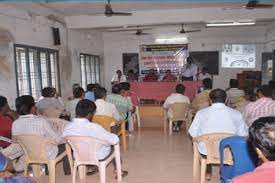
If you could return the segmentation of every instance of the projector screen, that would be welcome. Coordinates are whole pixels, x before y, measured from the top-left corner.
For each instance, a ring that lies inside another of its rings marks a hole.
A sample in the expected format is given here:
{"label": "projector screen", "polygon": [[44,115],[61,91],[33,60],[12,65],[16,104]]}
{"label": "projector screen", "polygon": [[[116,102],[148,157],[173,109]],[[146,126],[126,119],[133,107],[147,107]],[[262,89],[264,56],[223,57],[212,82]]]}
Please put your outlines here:
{"label": "projector screen", "polygon": [[254,44],[224,44],[223,47],[221,57],[221,67],[224,68],[255,68],[256,56],[256,45]]}

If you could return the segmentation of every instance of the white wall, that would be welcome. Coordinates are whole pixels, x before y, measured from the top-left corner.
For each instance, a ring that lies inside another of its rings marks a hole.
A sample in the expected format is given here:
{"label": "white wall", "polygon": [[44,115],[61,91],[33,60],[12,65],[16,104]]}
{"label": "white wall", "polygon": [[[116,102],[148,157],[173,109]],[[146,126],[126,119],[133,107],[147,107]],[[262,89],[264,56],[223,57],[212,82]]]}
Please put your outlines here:
{"label": "white wall", "polygon": [[[55,49],[59,50],[60,79],[62,96],[65,98],[71,94],[71,87],[74,82],[80,83],[80,70],[79,53],[95,54],[98,55],[103,56],[103,43],[101,33],[97,31],[91,31],[69,30],[65,29],[62,25],[50,21],[42,17],[38,17],[30,19],[24,19],[8,16],[0,16],[0,89],[0,94],[7,97],[11,106],[14,106],[14,101],[17,96],[16,83],[14,64],[14,53],[13,44],[20,44]],[[53,46],[53,40],[51,26],[60,27],[61,46]],[[7,30],[13,37],[11,41],[4,40],[5,37],[3,29]],[[18,13],[18,17],[24,18],[25,13],[18,10],[13,13]]]}
{"label": "white wall", "polygon": [[[266,49],[264,42],[266,39],[266,26],[254,26],[252,27],[221,28],[211,28],[205,29],[201,32],[189,34],[189,38],[190,42],[189,45],[190,51],[220,51],[224,43],[255,43],[257,48],[256,57],[256,66],[255,70],[261,70],[261,53]],[[110,80],[116,69],[122,69],[122,53],[139,53],[139,45],[144,44],[154,44],[154,37],[167,37],[180,36],[176,33],[180,30],[180,27],[165,27],[161,28],[152,30],[153,36],[140,36],[130,35],[127,32],[123,33],[104,33],[103,37],[104,41],[105,73],[105,83],[108,89],[110,89]],[[225,88],[227,87],[230,79],[232,78],[236,78],[236,74],[242,72],[244,69],[226,69],[219,67],[219,75],[214,76],[214,87]]]}

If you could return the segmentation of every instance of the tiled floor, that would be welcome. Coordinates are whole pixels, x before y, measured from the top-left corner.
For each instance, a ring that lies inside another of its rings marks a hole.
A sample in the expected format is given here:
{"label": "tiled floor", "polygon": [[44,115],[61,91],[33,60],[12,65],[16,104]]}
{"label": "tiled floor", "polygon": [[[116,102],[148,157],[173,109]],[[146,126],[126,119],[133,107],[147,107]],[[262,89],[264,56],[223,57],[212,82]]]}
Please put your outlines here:
{"label": "tiled floor", "polygon": [[[132,134],[129,138],[129,150],[125,153],[122,154],[123,164],[123,169],[129,171],[129,175],[123,179],[123,182],[128,183],[192,183],[192,149],[191,142],[184,132],[179,133],[169,136],[168,134],[164,135],[163,129],[158,128],[146,128]],[[71,183],[71,176],[64,176],[59,163],[57,171],[57,183]],[[114,178],[113,167],[109,164],[107,175],[107,182],[112,183],[116,182]],[[96,183],[99,182],[99,175],[97,174],[91,176],[87,176],[86,182]],[[211,183],[218,183],[218,171],[216,167]],[[47,176],[42,176],[39,182],[46,183],[47,181]],[[79,182],[85,182],[83,181],[78,181]]]}

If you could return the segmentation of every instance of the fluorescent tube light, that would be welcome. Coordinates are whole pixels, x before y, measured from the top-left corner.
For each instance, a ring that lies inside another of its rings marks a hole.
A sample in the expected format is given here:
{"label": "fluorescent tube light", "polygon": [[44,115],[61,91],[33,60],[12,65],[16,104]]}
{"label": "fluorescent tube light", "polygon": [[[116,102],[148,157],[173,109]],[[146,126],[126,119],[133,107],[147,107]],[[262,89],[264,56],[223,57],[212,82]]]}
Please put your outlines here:
{"label": "fluorescent tube light", "polygon": [[216,27],[231,26],[240,26],[251,25],[255,25],[255,22],[218,22],[214,23],[207,23],[206,26],[209,27]]}
{"label": "fluorescent tube light", "polygon": [[176,38],[177,37],[173,38],[156,38],[155,41],[156,43],[161,44],[168,44],[183,43],[188,43],[188,38],[186,37],[180,37]]}

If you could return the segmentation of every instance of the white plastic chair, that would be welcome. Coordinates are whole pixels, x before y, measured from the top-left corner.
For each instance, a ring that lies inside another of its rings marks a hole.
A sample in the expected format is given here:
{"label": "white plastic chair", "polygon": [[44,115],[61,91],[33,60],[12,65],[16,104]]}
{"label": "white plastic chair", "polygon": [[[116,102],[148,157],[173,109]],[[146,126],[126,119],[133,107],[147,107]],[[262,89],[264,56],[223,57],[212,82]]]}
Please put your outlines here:
{"label": "white plastic chair", "polygon": [[27,176],[28,170],[28,165],[33,164],[35,174],[40,175],[39,172],[39,165],[43,164],[47,164],[47,165],[49,169],[49,183],[55,183],[56,174],[55,172],[55,168],[56,164],[60,161],[67,155],[66,151],[62,153],[54,159],[52,160],[48,159],[46,153],[45,149],[48,144],[52,144],[56,145],[56,142],[50,139],[45,138],[37,135],[15,135],[17,136],[13,136],[13,137],[21,146],[26,156],[25,169],[24,173],[26,177]]}
{"label": "white plastic chair", "polygon": [[85,165],[95,165],[98,167],[100,175],[100,183],[106,183],[106,168],[109,163],[115,158],[117,171],[117,178],[118,182],[121,182],[122,178],[122,177],[120,154],[119,144],[114,145],[114,152],[103,161],[99,161],[97,158],[96,154],[98,149],[99,148],[103,145],[111,145],[105,141],[99,140],[91,137],[75,136],[68,136],[66,138],[68,142],[71,146],[73,150],[75,159],[74,163],[73,172],[73,183],[77,182],[76,181],[76,177],[77,169],[80,165],[82,168],[78,170],[83,172],[80,173],[84,176],[84,180],[86,174],[85,169]]}
{"label": "white plastic chair", "polygon": [[178,121],[182,121],[186,122],[186,128],[187,130],[190,122],[188,121],[190,120],[188,116],[189,114],[190,108],[190,104],[186,103],[175,103],[170,106],[172,113],[172,117],[169,117],[165,111],[165,113],[164,118],[165,116],[164,123],[164,131],[166,134],[167,118],[169,122],[169,132],[170,136],[172,134],[172,130],[173,122]]}

